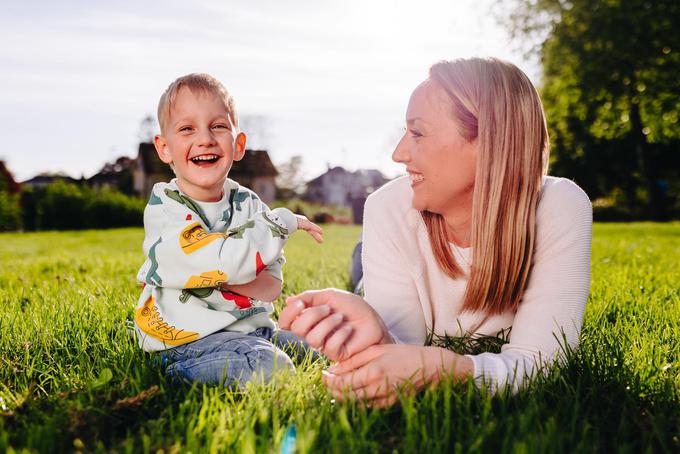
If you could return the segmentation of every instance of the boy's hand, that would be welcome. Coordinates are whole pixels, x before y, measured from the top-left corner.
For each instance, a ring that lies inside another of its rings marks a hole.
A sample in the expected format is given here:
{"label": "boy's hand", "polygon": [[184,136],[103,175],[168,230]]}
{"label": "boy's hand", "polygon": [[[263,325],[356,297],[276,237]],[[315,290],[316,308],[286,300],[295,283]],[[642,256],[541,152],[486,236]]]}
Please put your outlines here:
{"label": "boy's hand", "polygon": [[312,222],[308,220],[305,216],[296,214],[298,225],[298,229],[306,231],[310,235],[319,243],[323,243],[323,230],[319,226]]}

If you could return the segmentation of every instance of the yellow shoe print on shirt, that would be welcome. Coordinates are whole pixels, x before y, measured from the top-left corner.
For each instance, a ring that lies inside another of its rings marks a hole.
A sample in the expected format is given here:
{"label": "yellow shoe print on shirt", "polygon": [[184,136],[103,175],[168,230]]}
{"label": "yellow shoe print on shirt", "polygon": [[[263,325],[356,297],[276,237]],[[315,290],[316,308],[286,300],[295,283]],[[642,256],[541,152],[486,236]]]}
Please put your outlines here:
{"label": "yellow shoe print on shirt", "polygon": [[189,254],[219,239],[226,239],[225,235],[221,233],[209,233],[202,227],[198,221],[183,229],[179,237],[179,242],[183,252]]}
{"label": "yellow shoe print on shirt", "polygon": [[155,305],[154,297],[150,297],[143,306],[135,311],[135,321],[139,329],[152,337],[172,346],[178,346],[198,339],[199,335],[195,332],[186,331],[182,329],[177,329],[163,320]]}
{"label": "yellow shoe print on shirt", "polygon": [[227,278],[227,274],[219,270],[203,272],[200,276],[192,275],[187,281],[184,285],[183,288],[187,289],[194,288],[217,287],[221,285],[226,284]]}

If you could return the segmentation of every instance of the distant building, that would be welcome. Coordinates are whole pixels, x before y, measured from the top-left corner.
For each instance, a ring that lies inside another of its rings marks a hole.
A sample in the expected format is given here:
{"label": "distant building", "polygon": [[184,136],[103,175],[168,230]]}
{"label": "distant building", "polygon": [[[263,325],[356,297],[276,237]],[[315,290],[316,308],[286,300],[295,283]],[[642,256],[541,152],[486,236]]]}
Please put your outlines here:
{"label": "distant building", "polygon": [[6,191],[13,194],[20,192],[21,186],[18,182],[15,181],[13,175],[6,166],[4,161],[0,160],[0,191]]}
{"label": "distant building", "polygon": [[[247,150],[242,161],[234,162],[228,177],[249,188],[256,192],[265,203],[272,203],[276,196],[276,189],[275,178],[278,174],[266,150]],[[175,176],[169,165],[162,162],[158,156],[153,143],[140,143],[138,156],[132,167],[133,189],[144,198],[148,198],[154,184],[158,182],[167,182],[174,178]]]}
{"label": "distant building", "polygon": [[21,186],[32,188],[42,188],[50,184],[60,181],[68,183],[80,183],[80,181],[62,173],[42,173],[28,180],[21,182]]}
{"label": "distant building", "polygon": [[378,170],[358,170],[354,172],[347,171],[343,167],[337,167],[329,168],[327,172],[308,182],[304,198],[310,201],[324,204],[351,207],[354,199],[365,199],[368,195],[388,181]]}
{"label": "distant building", "polygon": [[114,162],[106,163],[100,171],[87,180],[89,185],[94,188],[100,189],[106,187],[110,189],[115,189],[127,194],[133,194],[133,169],[135,165],[135,160],[126,156],[117,158]]}
{"label": "distant building", "polygon": [[278,173],[266,150],[247,150],[241,161],[234,162],[228,177],[240,184],[254,191],[265,203],[270,204],[276,199],[276,186],[275,179]]}
{"label": "distant building", "polygon": [[162,162],[158,156],[153,143],[144,142],[139,144],[138,155],[132,167],[132,172],[133,188],[135,192],[145,199],[149,197],[154,184],[161,182],[168,182],[175,177],[174,173],[168,164]]}

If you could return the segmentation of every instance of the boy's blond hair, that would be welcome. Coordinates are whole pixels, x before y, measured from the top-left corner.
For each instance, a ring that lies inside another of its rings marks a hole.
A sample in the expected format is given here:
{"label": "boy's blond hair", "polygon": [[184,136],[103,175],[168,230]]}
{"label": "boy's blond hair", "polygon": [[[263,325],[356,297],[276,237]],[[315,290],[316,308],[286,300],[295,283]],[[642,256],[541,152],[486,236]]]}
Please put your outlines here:
{"label": "boy's blond hair", "polygon": [[208,93],[221,98],[226,108],[231,121],[234,126],[238,128],[238,117],[236,112],[235,103],[233,98],[222,84],[222,83],[212,76],[204,73],[191,73],[180,77],[171,83],[162,95],[159,101],[157,113],[159,125],[163,134],[177,95],[182,87],[186,87],[195,94],[199,93],[203,94]]}

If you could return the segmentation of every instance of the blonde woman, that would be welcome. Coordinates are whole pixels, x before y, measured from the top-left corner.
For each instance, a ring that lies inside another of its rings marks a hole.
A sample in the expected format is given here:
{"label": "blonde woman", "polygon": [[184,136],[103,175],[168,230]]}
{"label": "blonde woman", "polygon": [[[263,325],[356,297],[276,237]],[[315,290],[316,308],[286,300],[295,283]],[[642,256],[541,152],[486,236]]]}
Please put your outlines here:
{"label": "blonde woman", "polygon": [[[279,321],[282,328],[291,330],[338,363],[324,373],[323,380],[336,398],[365,398],[378,407],[390,405],[396,401],[396,389],[407,380],[419,388],[447,373],[462,379],[472,376],[478,384],[519,387],[532,375],[557,361],[565,346],[576,347],[589,288],[592,211],[588,196],[570,180],[546,176],[549,147],[545,118],[538,94],[526,75],[514,65],[498,60],[473,58],[438,63],[431,67],[429,77],[412,93],[406,114],[406,130],[392,157],[405,166],[408,176],[396,179],[374,193],[366,202],[363,239],[365,299],[334,289],[305,292],[288,299]],[[460,355],[442,348],[424,345],[429,336],[506,336],[508,341],[498,353]]]}

